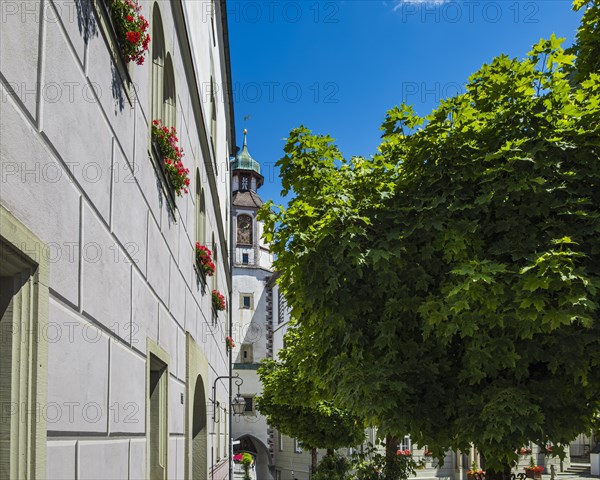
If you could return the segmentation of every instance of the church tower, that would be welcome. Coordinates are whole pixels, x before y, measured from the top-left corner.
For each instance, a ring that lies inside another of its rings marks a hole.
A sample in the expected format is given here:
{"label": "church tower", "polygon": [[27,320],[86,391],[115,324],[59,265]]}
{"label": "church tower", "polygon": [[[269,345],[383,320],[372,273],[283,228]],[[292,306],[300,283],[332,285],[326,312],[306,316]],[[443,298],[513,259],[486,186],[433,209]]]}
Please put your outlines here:
{"label": "church tower", "polygon": [[232,204],[233,224],[235,233],[234,238],[234,254],[233,265],[254,268],[262,268],[271,271],[272,256],[267,245],[262,242],[262,223],[257,222],[257,212],[263,203],[257,192],[264,182],[259,163],[250,156],[247,144],[247,130],[244,130],[244,143],[242,149],[231,163],[232,185]]}
{"label": "church tower", "polygon": [[268,315],[272,301],[268,284],[273,274],[272,267],[273,257],[268,245],[262,240],[263,222],[258,221],[257,214],[263,203],[257,192],[264,182],[260,164],[250,156],[247,143],[247,132],[245,129],[243,147],[231,162],[232,192],[232,223],[233,231],[232,260],[233,270],[231,311],[232,317],[232,336],[236,346],[232,349],[233,367],[233,375],[238,374],[244,380],[239,390],[246,402],[246,412],[240,417],[234,416],[232,428],[232,438],[241,442],[235,445],[234,451],[247,451],[255,454],[257,479],[268,480],[273,478],[269,469],[272,465],[272,443],[269,438],[270,432],[265,420],[257,411],[255,397],[263,391],[256,371],[261,360],[270,356],[272,347],[271,323]]}

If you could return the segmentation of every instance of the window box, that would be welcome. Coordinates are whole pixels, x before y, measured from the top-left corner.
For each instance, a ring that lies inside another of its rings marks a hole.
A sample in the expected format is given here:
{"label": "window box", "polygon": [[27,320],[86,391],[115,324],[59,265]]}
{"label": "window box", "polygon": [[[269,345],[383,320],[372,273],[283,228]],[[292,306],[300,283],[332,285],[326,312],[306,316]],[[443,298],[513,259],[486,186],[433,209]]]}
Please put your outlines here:
{"label": "window box", "polygon": [[182,163],[183,151],[178,145],[177,130],[173,127],[167,127],[159,120],[154,119],[152,123],[152,133],[151,140],[153,157],[156,163],[156,169],[163,185],[165,185],[166,195],[168,201],[174,213],[176,207],[175,200],[175,195],[180,196],[188,193],[188,188],[190,181],[188,177],[189,169],[185,168]]}
{"label": "window box", "polygon": [[219,311],[224,311],[226,308],[226,303],[225,296],[222,294],[217,290],[213,290],[212,293],[212,301],[213,309],[218,312]]}
{"label": "window box", "polygon": [[525,470],[526,478],[536,479],[540,479],[542,478],[542,474],[544,470],[544,467],[538,466],[529,466],[531,467],[526,467]]}
{"label": "window box", "polygon": [[166,172],[164,168],[164,161],[157,143],[153,138],[152,143],[152,153],[151,157],[154,159],[155,167],[158,176],[161,183],[164,187],[165,196],[170,207],[172,213],[175,212],[176,207],[176,203],[174,189]]}
{"label": "window box", "polygon": [[[130,74],[128,70],[127,65],[122,55],[120,46],[111,12],[111,6],[112,0],[92,0],[92,4],[94,8],[98,25],[98,29],[103,33],[109,53],[112,58],[116,73],[122,82],[124,92],[130,107],[134,105],[135,92]],[[122,101],[121,92],[118,92],[119,98]],[[87,21],[94,22],[91,18]]]}
{"label": "window box", "polygon": [[141,7],[136,0],[107,0],[110,13],[111,25],[119,46],[121,56],[126,63],[133,61],[138,65],[142,65],[150,42],[150,37],[147,31],[149,24],[143,15],[140,14]]}
{"label": "window box", "polygon": [[204,279],[208,276],[213,276],[215,272],[216,268],[214,263],[212,259],[212,252],[206,246],[202,245],[198,242],[196,242],[195,249],[195,257],[197,270],[201,273]]}

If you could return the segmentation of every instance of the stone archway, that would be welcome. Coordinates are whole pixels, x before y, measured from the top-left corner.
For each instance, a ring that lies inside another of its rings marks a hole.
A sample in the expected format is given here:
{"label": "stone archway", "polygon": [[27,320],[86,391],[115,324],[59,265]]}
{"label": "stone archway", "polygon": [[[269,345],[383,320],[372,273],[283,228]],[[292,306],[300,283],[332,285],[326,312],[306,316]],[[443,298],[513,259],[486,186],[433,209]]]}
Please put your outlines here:
{"label": "stone archway", "polygon": [[193,402],[192,435],[192,475],[194,480],[207,480],[208,465],[207,450],[207,419],[206,398],[203,378],[199,374],[196,379],[194,391]]}
{"label": "stone archway", "polygon": [[268,449],[260,440],[253,436],[245,434],[247,435],[242,435],[236,439],[241,442],[234,447],[234,452],[238,451],[241,452],[248,452],[253,454],[256,459],[256,478],[262,480],[273,480],[273,476],[271,472],[272,463],[272,459]]}

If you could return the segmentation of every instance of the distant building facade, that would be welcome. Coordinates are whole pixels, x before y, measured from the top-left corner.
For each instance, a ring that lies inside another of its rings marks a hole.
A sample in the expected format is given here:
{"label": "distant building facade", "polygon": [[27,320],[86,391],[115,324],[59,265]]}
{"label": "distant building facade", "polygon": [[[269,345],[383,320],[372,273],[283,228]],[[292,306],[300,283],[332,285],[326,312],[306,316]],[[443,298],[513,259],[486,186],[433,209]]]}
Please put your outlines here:
{"label": "distant building facade", "polygon": [[255,397],[261,393],[262,389],[257,372],[260,361],[272,355],[271,321],[270,315],[272,299],[268,284],[273,274],[272,269],[273,257],[267,244],[262,240],[263,223],[257,220],[257,212],[263,203],[257,192],[264,181],[259,164],[249,153],[245,131],[243,148],[235,157],[230,166],[232,181],[232,224],[233,228],[232,263],[233,267],[232,324],[233,337],[236,345],[233,349],[233,372],[243,380],[240,391],[246,401],[246,410],[242,416],[233,418],[232,437],[237,443],[234,447],[234,452],[251,452],[256,460],[256,474],[258,479],[271,480],[272,454],[270,447],[270,430],[264,417],[257,411]]}
{"label": "distant building facade", "polygon": [[[1,161],[0,196],[0,407],[0,479],[229,479],[229,380],[214,380],[229,375],[228,311],[216,311],[210,296],[214,288],[230,301],[231,267],[228,253],[230,185],[228,166],[235,144],[232,102],[213,86],[231,84],[225,1],[145,0],[139,2],[151,40],[143,65],[125,61],[111,9],[113,0],[28,0],[3,3],[0,31]],[[189,178],[188,193],[177,196],[161,152],[152,141],[153,120],[175,128]],[[195,242],[210,248],[216,269],[214,276],[203,275],[195,264]]]}

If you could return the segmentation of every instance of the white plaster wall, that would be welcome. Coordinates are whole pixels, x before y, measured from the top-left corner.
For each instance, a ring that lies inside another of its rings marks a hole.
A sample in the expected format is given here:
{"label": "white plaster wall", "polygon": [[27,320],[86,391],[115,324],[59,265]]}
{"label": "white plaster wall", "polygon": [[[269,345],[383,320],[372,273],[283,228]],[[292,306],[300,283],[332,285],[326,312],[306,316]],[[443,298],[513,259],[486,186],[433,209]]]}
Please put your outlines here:
{"label": "white plaster wall", "polygon": [[[268,449],[267,424],[266,420],[255,407],[254,413],[246,413],[240,416],[236,415],[233,416],[233,426],[232,430],[233,438],[236,439],[244,435],[250,435],[260,440]],[[259,395],[262,391],[262,386],[259,378],[255,370],[236,370],[244,382],[240,389],[241,395]]]}
{"label": "white plaster wall", "polygon": [[[242,363],[239,354],[242,344],[251,344],[253,348],[253,363],[258,363],[267,356],[267,333],[268,329],[267,316],[266,279],[272,274],[263,270],[240,268],[235,267],[233,281],[232,314],[233,336],[236,346],[233,350],[233,363]],[[253,295],[253,309],[241,308],[240,297],[243,293]]]}
{"label": "white plaster wall", "polygon": [[[88,16],[90,0],[12,1],[0,24],[0,110],[0,168],[0,203],[46,243],[38,248],[50,260],[50,299],[49,328],[44,338],[49,347],[48,404],[43,406],[48,415],[48,478],[146,479],[145,406],[146,337],[158,342],[169,354],[169,424],[171,437],[169,465],[174,478],[183,478],[184,439],[184,406],[181,402],[185,379],[185,332],[189,330],[208,359],[210,369],[205,388],[210,393],[214,377],[228,374],[228,359],[224,341],[227,312],[219,312],[217,325],[213,325],[210,300],[211,278],[206,286],[199,284],[193,269],[194,195],[177,198],[174,219],[169,212],[148,152],[149,119],[149,54],[143,66],[127,66],[133,84],[125,89],[96,18]],[[177,88],[177,126],[194,192],[195,169],[199,167],[206,194],[206,230],[208,240],[214,233],[220,254],[217,288],[228,296],[226,257],[221,241],[228,242],[228,229],[224,221],[230,196],[228,164],[229,144],[223,96],[217,104],[218,138],[209,163],[220,165],[215,188],[211,188],[199,137],[206,134],[192,110],[192,98],[174,26],[171,2],[160,1],[167,47],[173,57]],[[223,84],[219,47],[212,44],[210,22],[197,21],[207,1],[184,1],[198,81],[195,88],[201,95],[212,74],[218,86]],[[153,1],[141,1],[142,13],[150,20]],[[217,399],[226,405],[229,392],[220,387]],[[209,103],[202,102],[202,115],[209,121]]]}

